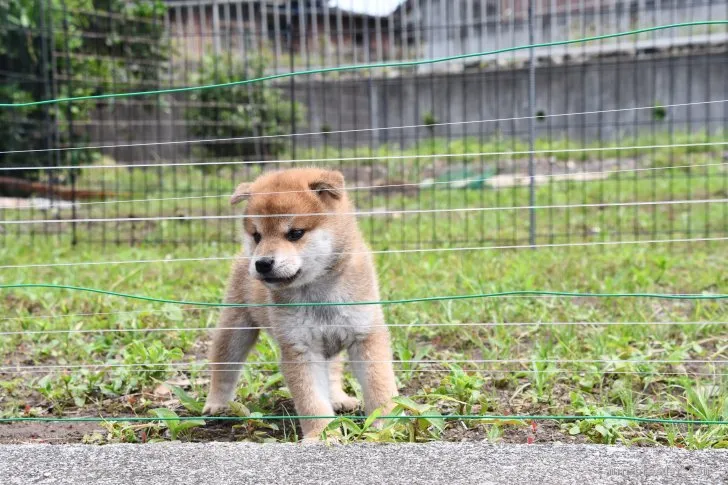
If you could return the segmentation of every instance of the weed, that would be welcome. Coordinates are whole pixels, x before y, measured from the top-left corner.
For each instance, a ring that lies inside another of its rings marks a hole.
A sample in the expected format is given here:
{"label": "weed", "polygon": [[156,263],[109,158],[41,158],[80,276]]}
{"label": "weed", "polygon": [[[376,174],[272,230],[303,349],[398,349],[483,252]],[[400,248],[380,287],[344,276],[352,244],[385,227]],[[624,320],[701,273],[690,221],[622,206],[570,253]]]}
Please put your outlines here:
{"label": "weed", "polygon": [[88,443],[144,443],[157,440],[159,435],[161,435],[163,427],[155,423],[134,423],[114,421],[106,421],[102,423],[108,434],[104,437],[97,434],[85,437],[84,441]]}
{"label": "weed", "polygon": [[189,436],[189,431],[197,427],[205,426],[205,421],[200,419],[190,420],[180,420],[178,415],[172,410],[165,408],[152,409],[152,414],[161,419],[160,426],[164,427],[168,429],[172,440],[177,440],[180,435]]}
{"label": "weed", "polygon": [[169,369],[167,363],[182,359],[184,354],[180,348],[167,349],[161,341],[154,340],[148,343],[141,341],[132,342],[123,350],[122,357],[123,366],[115,368],[109,384],[103,386],[104,391],[113,395],[124,395],[163,380],[169,375]]}
{"label": "weed", "polygon": [[373,426],[374,422],[381,416],[381,410],[377,409],[368,416],[360,427],[353,419],[345,416],[336,417],[322,432],[322,438],[327,441],[333,438],[339,441],[351,441],[361,439],[368,441],[381,442],[394,440],[397,434],[392,423],[386,423],[383,428]]}
{"label": "weed", "polygon": [[204,406],[204,401],[196,399],[181,388],[173,385],[169,385],[170,388],[175,395],[180,401],[187,411],[193,414],[198,415],[202,413]]}
{"label": "weed", "polygon": [[391,415],[407,414],[407,417],[392,419],[393,423],[391,426],[404,426],[408,432],[408,440],[413,443],[422,439],[427,440],[438,439],[444,429],[445,422],[436,407],[426,404],[419,404],[408,398],[403,396],[399,396],[394,399],[396,405],[391,412]]}
{"label": "weed", "polygon": [[728,419],[728,399],[722,388],[716,385],[704,384],[697,384],[690,379],[685,378],[681,379],[682,387],[685,393],[685,407],[688,413],[697,419],[702,420],[712,421]]}
{"label": "weed", "polygon": [[483,376],[476,371],[469,371],[463,370],[460,366],[453,364],[448,365],[449,373],[442,381],[440,386],[436,390],[436,394],[429,394],[430,399],[434,397],[444,400],[454,400],[458,405],[457,412],[460,414],[472,414],[474,404],[481,404],[482,392],[484,381]]}
{"label": "weed", "polygon": [[411,379],[415,372],[419,367],[421,361],[431,353],[433,347],[428,344],[420,344],[409,338],[395,338],[393,344],[393,351],[395,358],[401,361],[400,368],[401,369],[400,378],[405,381]]}

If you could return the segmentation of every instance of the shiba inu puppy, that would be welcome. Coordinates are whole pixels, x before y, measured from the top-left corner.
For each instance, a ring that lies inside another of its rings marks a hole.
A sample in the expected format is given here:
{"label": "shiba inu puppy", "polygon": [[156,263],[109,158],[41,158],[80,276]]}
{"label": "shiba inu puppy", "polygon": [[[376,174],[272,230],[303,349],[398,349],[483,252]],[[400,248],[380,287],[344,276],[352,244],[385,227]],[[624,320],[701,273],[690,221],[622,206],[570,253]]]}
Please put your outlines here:
{"label": "shiba inu puppy", "polygon": [[[287,304],[286,306],[250,307],[227,307],[223,309],[211,350],[212,380],[204,412],[211,415],[223,412],[234,396],[242,364],[257,339],[261,327],[269,330],[280,347],[282,359],[281,370],[294,401],[297,414],[304,416],[330,416],[336,411],[357,409],[358,401],[342,390],[343,361],[339,355],[346,349],[354,374],[362,386],[366,414],[381,407],[385,415],[393,408],[392,398],[397,395],[389,333],[385,325],[380,305],[335,305],[344,303],[379,300],[379,289],[371,254],[359,230],[353,208],[344,189],[344,178],[341,172],[312,168],[277,171],[263,175],[251,184],[241,184],[232,196],[231,205],[248,200],[245,210],[242,253],[233,264],[224,302],[246,304]],[[329,423],[329,419],[301,419],[301,425],[305,439],[316,439]],[[324,302],[329,305],[309,305]]]}

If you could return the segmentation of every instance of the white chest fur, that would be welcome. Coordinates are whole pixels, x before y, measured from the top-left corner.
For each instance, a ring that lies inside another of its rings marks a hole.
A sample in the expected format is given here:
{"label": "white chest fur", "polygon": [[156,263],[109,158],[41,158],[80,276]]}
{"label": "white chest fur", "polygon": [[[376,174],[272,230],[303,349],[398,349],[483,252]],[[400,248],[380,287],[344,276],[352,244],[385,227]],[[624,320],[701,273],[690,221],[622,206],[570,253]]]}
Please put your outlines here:
{"label": "white chest fur", "polygon": [[[274,324],[274,331],[278,339],[291,345],[301,352],[315,355],[328,359],[336,355],[369,333],[380,309],[376,306],[362,305],[316,305],[310,306],[274,307],[269,309],[269,318]],[[341,291],[327,292],[308,289],[300,289],[294,301],[302,303],[341,302],[354,301]]]}

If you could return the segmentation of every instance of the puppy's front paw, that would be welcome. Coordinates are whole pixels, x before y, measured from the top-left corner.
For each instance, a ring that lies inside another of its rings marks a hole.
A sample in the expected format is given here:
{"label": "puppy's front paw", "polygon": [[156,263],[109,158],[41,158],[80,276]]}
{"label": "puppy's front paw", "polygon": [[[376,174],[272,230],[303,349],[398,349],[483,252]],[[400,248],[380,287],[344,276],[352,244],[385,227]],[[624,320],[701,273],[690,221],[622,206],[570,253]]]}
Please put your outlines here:
{"label": "puppy's front paw", "polygon": [[332,406],[334,411],[337,412],[343,411],[348,412],[356,410],[359,406],[359,400],[354,397],[348,395],[343,392],[340,396],[336,396],[332,401]]}
{"label": "puppy's front paw", "polygon": [[227,403],[223,403],[212,401],[208,401],[205,405],[202,412],[203,415],[215,415],[222,414],[229,409],[229,405]]}

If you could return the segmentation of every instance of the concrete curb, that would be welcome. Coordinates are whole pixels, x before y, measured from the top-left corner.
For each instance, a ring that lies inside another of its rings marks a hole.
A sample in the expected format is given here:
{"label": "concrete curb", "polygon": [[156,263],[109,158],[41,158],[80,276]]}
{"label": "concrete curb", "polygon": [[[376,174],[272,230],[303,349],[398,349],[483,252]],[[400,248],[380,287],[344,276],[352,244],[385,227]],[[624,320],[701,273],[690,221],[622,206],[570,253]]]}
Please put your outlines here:
{"label": "concrete curb", "polygon": [[298,485],[335,483],[378,484],[531,484],[588,485],[597,484],[728,484],[728,450],[694,451],[666,448],[629,448],[614,446],[582,445],[494,445],[483,443],[439,443],[423,444],[362,444],[330,446],[323,445],[230,443],[165,443],[141,445],[0,445],[0,483],[8,485],[25,484],[203,484],[294,483]]}

